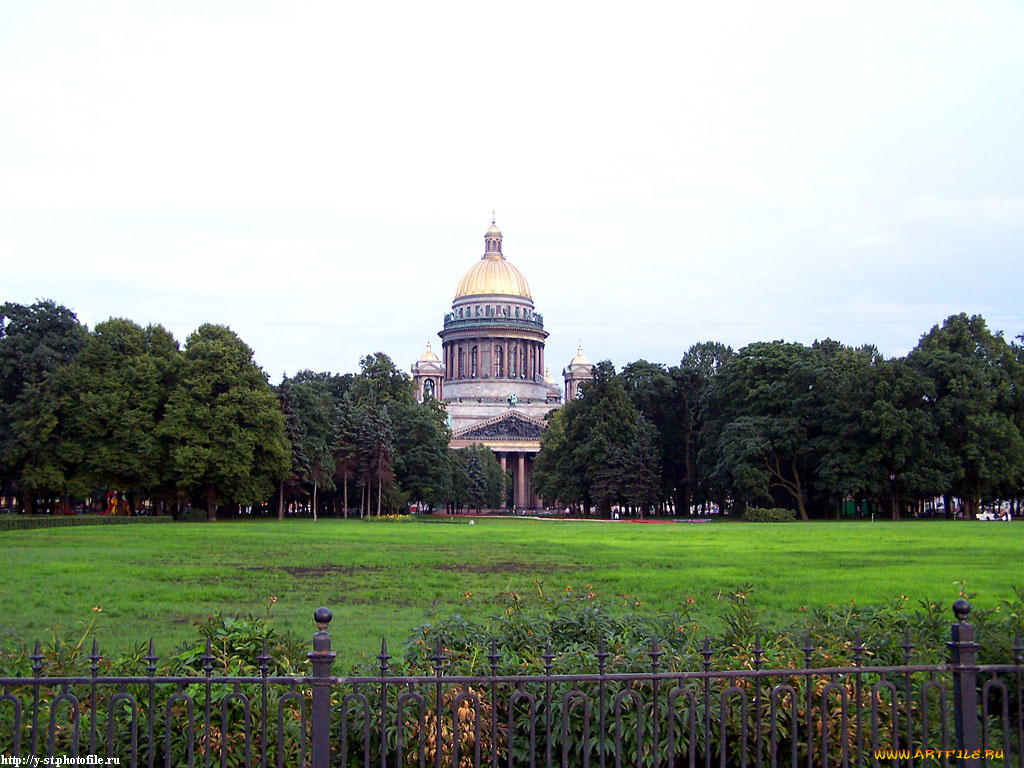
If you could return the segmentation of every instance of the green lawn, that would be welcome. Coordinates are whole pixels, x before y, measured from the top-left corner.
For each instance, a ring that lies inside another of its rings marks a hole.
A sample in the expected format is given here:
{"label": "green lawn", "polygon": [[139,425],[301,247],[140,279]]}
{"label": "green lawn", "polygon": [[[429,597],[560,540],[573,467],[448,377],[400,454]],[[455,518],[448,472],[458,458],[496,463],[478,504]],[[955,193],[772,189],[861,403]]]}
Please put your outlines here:
{"label": "green lawn", "polygon": [[72,632],[94,617],[93,606],[103,606],[97,623],[103,648],[109,652],[154,636],[159,654],[194,636],[193,621],[218,611],[263,614],[272,596],[278,599],[271,612],[277,626],[310,636],[312,610],[322,604],[332,608],[334,647],[345,661],[377,652],[382,634],[396,650],[411,628],[437,615],[461,612],[480,617],[494,611],[502,592],[515,591],[525,596],[591,587],[600,599],[632,605],[653,613],[668,611],[691,595],[700,614],[712,628],[721,604],[715,594],[749,584],[749,602],[783,624],[797,621],[802,606],[885,601],[900,595],[952,603],[964,579],[977,607],[992,608],[1023,584],[1024,524],[928,521],[899,523],[681,524],[644,525],[625,523],[479,519],[474,523],[369,523],[339,520],[58,528],[1,534],[0,628],[27,640]]}

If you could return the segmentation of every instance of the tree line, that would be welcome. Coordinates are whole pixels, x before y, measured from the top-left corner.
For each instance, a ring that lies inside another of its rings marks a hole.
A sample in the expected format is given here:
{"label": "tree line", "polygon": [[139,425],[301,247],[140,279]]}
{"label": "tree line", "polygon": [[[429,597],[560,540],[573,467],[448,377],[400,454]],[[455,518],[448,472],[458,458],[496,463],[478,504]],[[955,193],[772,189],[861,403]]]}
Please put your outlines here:
{"label": "tree line", "polygon": [[839,516],[843,502],[876,506],[894,518],[924,512],[926,502],[941,498],[946,515],[959,503],[967,516],[974,516],[984,501],[1011,500],[1016,510],[1024,493],[1024,346],[988,329],[982,317],[959,314],[932,328],[908,355],[887,360],[873,346],[850,347],[829,339],[808,346],[784,341],[756,342],[737,351],[713,341],[692,346],[677,366],[667,367],[642,360],[627,364],[619,374],[608,361],[597,364],[594,379],[583,386],[583,396],[551,415],[533,478],[543,496],[607,512],[614,505],[687,514],[697,505],[741,512],[748,505],[788,506],[803,519]]}
{"label": "tree line", "polygon": [[182,348],[166,328],[113,317],[88,331],[69,309],[48,300],[28,305],[0,304],[0,496],[25,512],[69,510],[88,499],[96,511],[106,509],[111,494],[122,512],[132,512],[145,501],[176,514],[186,507],[205,508],[208,519],[246,509],[279,514],[298,507],[313,513],[366,514],[405,510],[410,500],[427,506],[484,507],[499,505],[503,485],[499,465],[487,450],[451,451],[443,410],[437,402],[416,403],[411,382],[383,352],[363,357],[359,374],[301,372],[273,388],[253,359],[253,351],[228,327],[206,323],[190,335]]}
{"label": "tree line", "polygon": [[[129,512],[146,500],[175,513],[186,505],[206,510],[207,517],[252,509],[281,517],[298,509],[307,514],[374,515],[407,510],[410,503],[452,509],[497,507],[510,486],[491,451],[479,447],[453,452],[442,404],[416,401],[411,380],[381,351],[361,358],[359,373],[300,372],[273,388],[247,345],[228,327],[206,324],[190,335],[182,348],[165,328],[112,317],[89,331],[69,309],[45,300],[30,305],[0,304],[0,496],[31,513],[42,503],[49,512],[89,498],[98,506],[112,493]],[[871,346],[849,347],[828,339],[808,345],[783,341],[755,342],[736,351],[715,341],[695,344],[674,367],[637,360],[617,372],[609,361],[598,363],[580,398],[551,413],[535,464],[534,491],[550,503],[571,504],[608,514],[613,506],[681,515],[711,505],[723,511],[741,511],[749,505],[787,506],[804,518],[837,516],[844,502],[875,506],[896,517],[922,511],[924,502],[942,497],[947,514],[957,502],[972,516],[986,500],[1020,500],[1024,486],[1024,346],[988,329],[983,318],[960,314],[931,329],[907,356],[887,359]]]}

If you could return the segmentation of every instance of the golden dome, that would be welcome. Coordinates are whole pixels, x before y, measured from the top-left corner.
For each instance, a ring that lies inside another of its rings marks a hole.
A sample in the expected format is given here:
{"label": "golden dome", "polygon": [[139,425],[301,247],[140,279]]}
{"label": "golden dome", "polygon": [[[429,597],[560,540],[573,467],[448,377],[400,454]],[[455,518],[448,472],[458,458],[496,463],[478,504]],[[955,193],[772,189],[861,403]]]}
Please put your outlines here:
{"label": "golden dome", "polygon": [[426,348],[425,350],[418,359],[418,362],[438,362],[439,358],[432,351],[430,341],[427,341]]}
{"label": "golden dome", "polygon": [[576,356],[570,361],[569,366],[571,368],[578,365],[584,365],[588,366],[592,365],[591,363],[582,352],[582,346],[579,344]]}
{"label": "golden dome", "polygon": [[454,299],[477,295],[504,295],[532,299],[528,283],[520,271],[506,260],[501,250],[501,231],[493,220],[485,235],[486,250],[480,261],[468,270],[461,278]]}
{"label": "golden dome", "polygon": [[460,280],[455,296],[456,300],[467,296],[493,294],[532,298],[528,284],[522,273],[501,255],[489,254],[468,270]]}

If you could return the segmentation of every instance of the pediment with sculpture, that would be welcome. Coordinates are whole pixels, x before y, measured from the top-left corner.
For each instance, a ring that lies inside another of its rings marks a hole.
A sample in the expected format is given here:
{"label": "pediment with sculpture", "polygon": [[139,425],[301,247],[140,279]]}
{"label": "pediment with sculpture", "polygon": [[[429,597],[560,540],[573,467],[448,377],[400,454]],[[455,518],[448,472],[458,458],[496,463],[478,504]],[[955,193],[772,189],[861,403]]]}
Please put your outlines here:
{"label": "pediment with sculpture", "polygon": [[540,438],[545,430],[546,425],[542,422],[515,411],[509,411],[501,416],[469,427],[454,434],[453,438],[463,440],[503,438],[516,438],[536,440]]}

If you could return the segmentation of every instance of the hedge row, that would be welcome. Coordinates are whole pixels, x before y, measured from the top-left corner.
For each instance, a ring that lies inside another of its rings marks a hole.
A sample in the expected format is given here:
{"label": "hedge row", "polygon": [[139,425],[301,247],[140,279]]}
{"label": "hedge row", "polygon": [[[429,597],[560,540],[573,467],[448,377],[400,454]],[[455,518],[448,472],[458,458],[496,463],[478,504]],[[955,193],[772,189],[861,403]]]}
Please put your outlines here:
{"label": "hedge row", "polygon": [[143,516],[133,517],[89,515],[24,516],[15,514],[0,515],[0,531],[18,530],[89,525],[104,525],[142,523],[164,523],[173,521],[172,516]]}
{"label": "hedge row", "polygon": [[791,510],[782,508],[747,508],[743,515],[743,522],[790,522],[795,521],[795,512]]}

